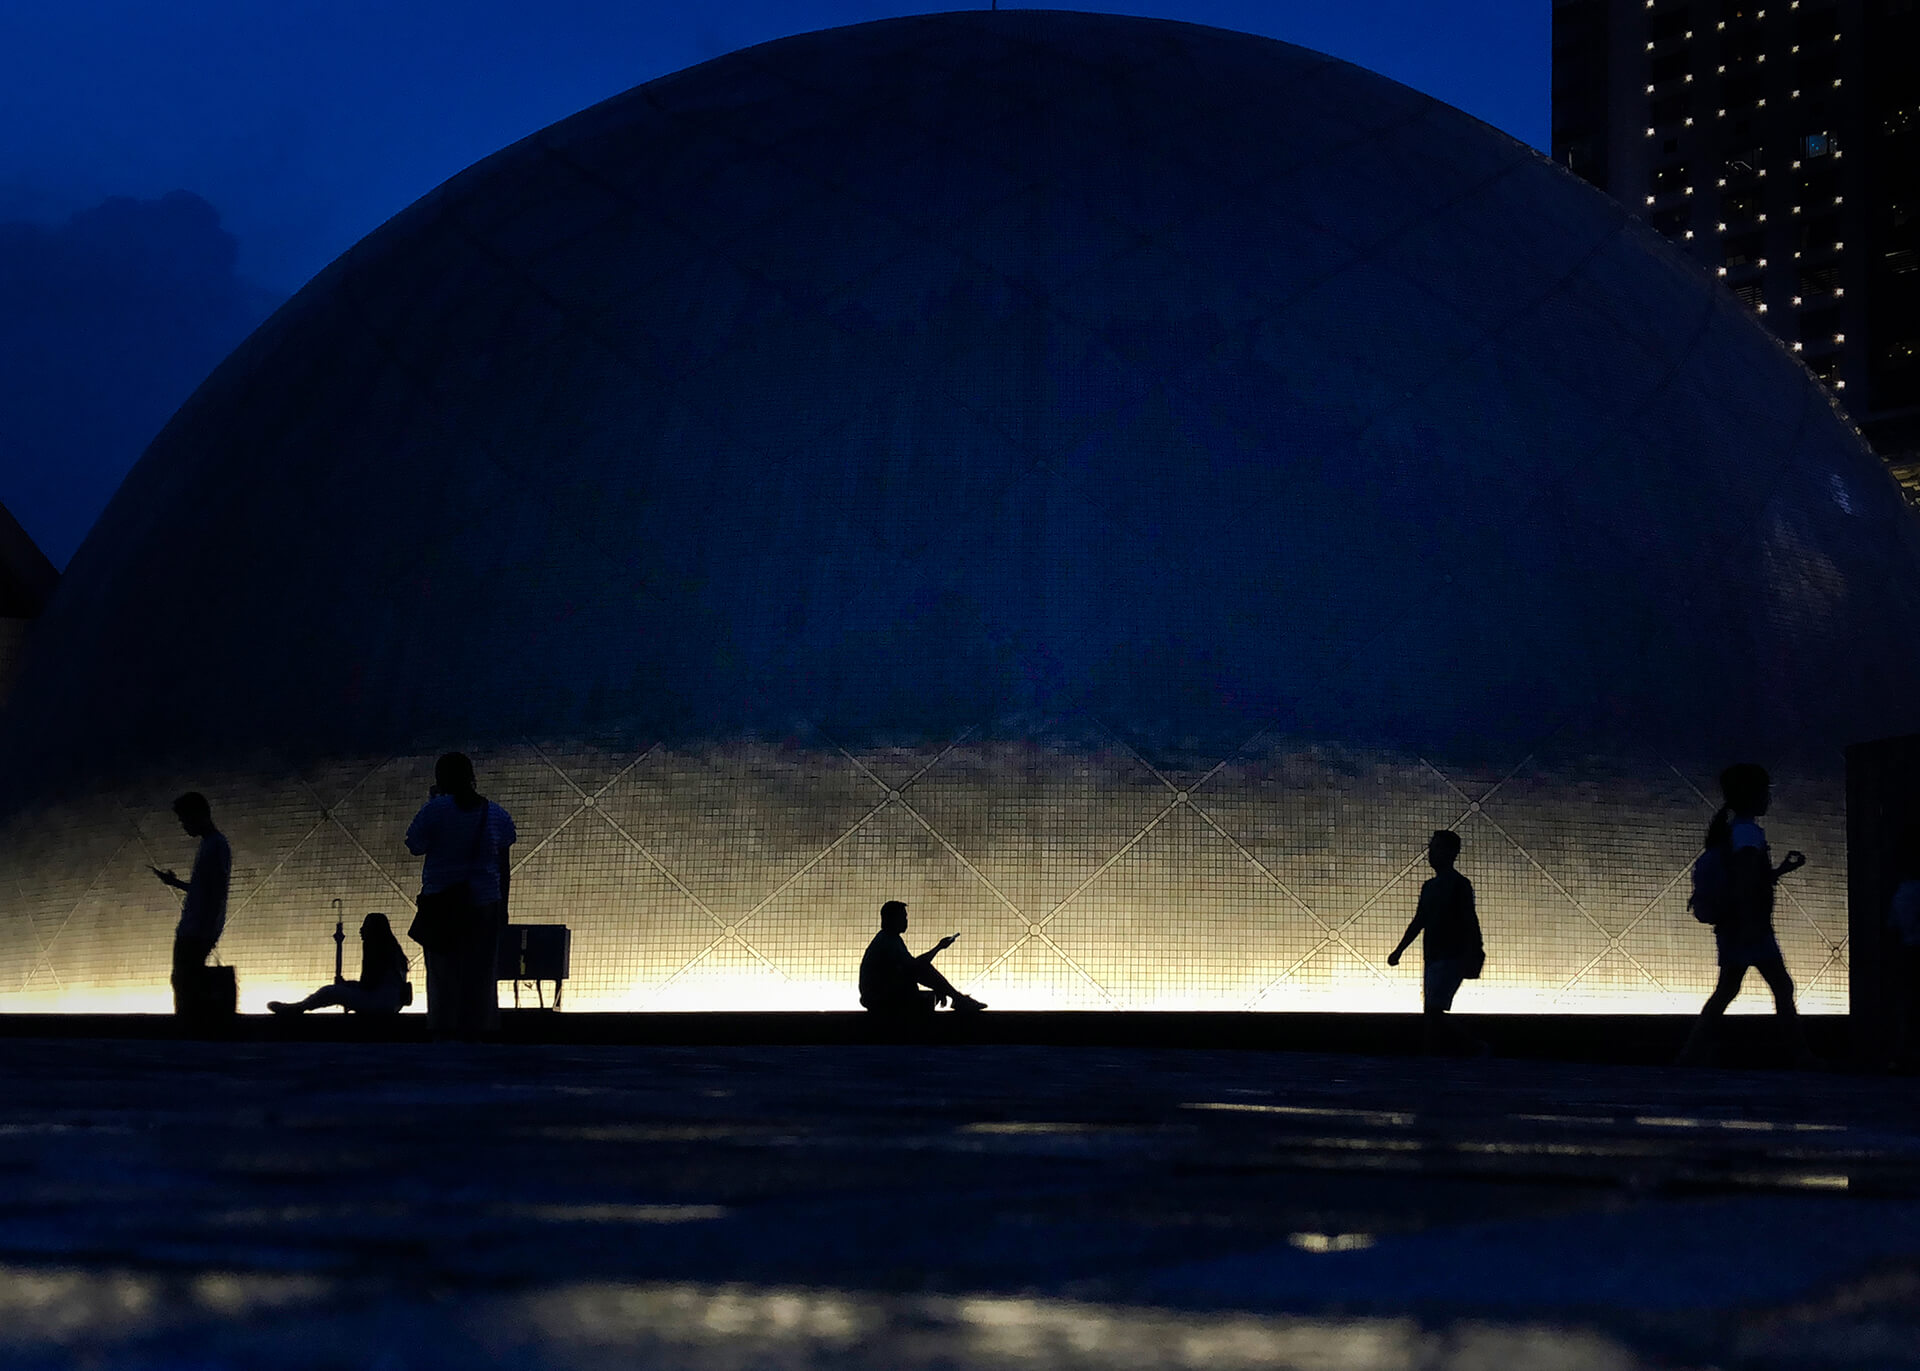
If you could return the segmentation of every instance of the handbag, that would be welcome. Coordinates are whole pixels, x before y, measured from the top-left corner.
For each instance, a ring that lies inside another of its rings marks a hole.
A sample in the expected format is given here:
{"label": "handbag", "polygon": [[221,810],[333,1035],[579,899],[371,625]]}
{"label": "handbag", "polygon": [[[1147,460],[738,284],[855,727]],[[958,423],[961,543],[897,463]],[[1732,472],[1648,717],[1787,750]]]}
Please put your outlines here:
{"label": "handbag", "polygon": [[[416,914],[408,927],[408,937],[429,952],[444,952],[454,946],[464,928],[470,925],[478,907],[470,880],[461,880],[435,892],[422,892],[416,899]],[[487,832],[487,802],[483,798],[481,815],[468,863],[469,871],[479,860]]]}

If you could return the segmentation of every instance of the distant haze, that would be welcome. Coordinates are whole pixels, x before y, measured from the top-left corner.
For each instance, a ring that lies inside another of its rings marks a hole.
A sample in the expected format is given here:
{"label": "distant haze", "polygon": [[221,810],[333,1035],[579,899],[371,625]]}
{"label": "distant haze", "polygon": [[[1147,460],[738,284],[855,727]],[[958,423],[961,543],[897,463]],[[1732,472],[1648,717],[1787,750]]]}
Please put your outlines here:
{"label": "distant haze", "polygon": [[135,459],[167,419],[221,359],[276,307],[282,297],[236,275],[237,245],[210,204],[188,192],[177,192],[157,200],[110,199],[53,227],[21,222],[0,223],[0,456],[5,472],[4,502],[56,565],[63,567]]}
{"label": "distant haze", "polygon": [[[62,566],[145,444],[215,363],[281,300],[347,247],[448,176],[510,142],[638,83],[741,47],[802,31],[921,11],[882,0],[719,0],[700,6],[636,4],[629,0],[275,0],[74,0],[0,7],[0,354],[0,498]],[[1540,0],[1357,0],[1336,6],[1251,0],[1168,0],[1112,8],[1265,34],[1354,61],[1458,106],[1538,147],[1547,139],[1550,8]]]}

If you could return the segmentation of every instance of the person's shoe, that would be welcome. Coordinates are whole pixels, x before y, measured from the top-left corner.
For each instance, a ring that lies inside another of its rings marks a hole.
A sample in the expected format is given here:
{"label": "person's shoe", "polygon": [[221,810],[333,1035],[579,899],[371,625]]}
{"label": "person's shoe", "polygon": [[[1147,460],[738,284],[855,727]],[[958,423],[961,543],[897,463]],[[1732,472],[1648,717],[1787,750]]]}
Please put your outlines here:
{"label": "person's shoe", "polygon": [[971,1012],[984,1010],[988,1007],[985,1002],[964,994],[956,993],[952,1001],[952,1010],[960,1012]]}
{"label": "person's shoe", "polygon": [[302,1013],[301,1008],[296,1004],[277,1001],[269,1001],[267,1007],[273,1014],[292,1015]]}
{"label": "person's shoe", "polygon": [[1710,1067],[1716,1063],[1718,1040],[1717,1024],[1702,1016],[1695,1023],[1684,1046],[1674,1062],[1676,1066],[1691,1067]]}
{"label": "person's shoe", "polygon": [[1805,1039],[1804,1033],[1797,1021],[1788,1031],[1788,1053],[1791,1069],[1803,1071],[1823,1071],[1829,1069],[1826,1060],[1815,1053]]}

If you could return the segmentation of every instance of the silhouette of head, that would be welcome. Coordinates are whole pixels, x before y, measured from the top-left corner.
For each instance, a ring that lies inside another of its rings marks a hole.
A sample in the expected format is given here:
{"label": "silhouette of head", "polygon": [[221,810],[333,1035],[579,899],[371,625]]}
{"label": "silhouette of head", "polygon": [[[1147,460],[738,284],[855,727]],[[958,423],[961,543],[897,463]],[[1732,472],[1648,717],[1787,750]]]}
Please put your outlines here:
{"label": "silhouette of head", "polygon": [[1770,805],[1770,777],[1764,768],[1754,763],[1737,763],[1726,768],[1720,775],[1720,786],[1727,805],[1738,815],[1758,818],[1766,813]]}
{"label": "silhouette of head", "polygon": [[435,767],[435,781],[440,791],[457,799],[473,795],[476,791],[475,773],[471,760],[463,753],[451,752],[440,756]]}
{"label": "silhouette of head", "polygon": [[1436,872],[1453,868],[1461,849],[1462,841],[1457,832],[1447,829],[1435,830],[1430,840],[1427,852],[1428,861]]}
{"label": "silhouette of head", "polygon": [[172,806],[174,812],[188,836],[201,837],[212,830],[210,803],[200,792],[187,792],[174,800]]}
{"label": "silhouette of head", "polygon": [[889,900],[882,905],[880,913],[882,931],[902,933],[908,928],[908,916],[906,903],[896,900]]}
{"label": "silhouette of head", "polygon": [[379,950],[387,951],[389,960],[397,958],[402,964],[408,960],[394,935],[387,914],[379,912],[373,912],[364,917],[360,932],[364,956],[377,956]]}

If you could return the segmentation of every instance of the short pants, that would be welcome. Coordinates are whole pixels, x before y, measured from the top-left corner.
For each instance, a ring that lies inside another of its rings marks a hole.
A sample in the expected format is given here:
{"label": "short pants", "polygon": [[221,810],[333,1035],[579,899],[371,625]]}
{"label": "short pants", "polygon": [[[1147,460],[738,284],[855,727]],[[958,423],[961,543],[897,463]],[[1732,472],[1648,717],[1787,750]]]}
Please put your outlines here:
{"label": "short pants", "polygon": [[1450,1011],[1455,995],[1473,967],[1474,958],[1429,958],[1424,961],[1423,976],[1423,1009],[1430,1013],[1442,1013]]}
{"label": "short pants", "polygon": [[1772,927],[1739,929],[1716,924],[1714,928],[1718,967],[1724,969],[1764,966],[1784,961]]}

